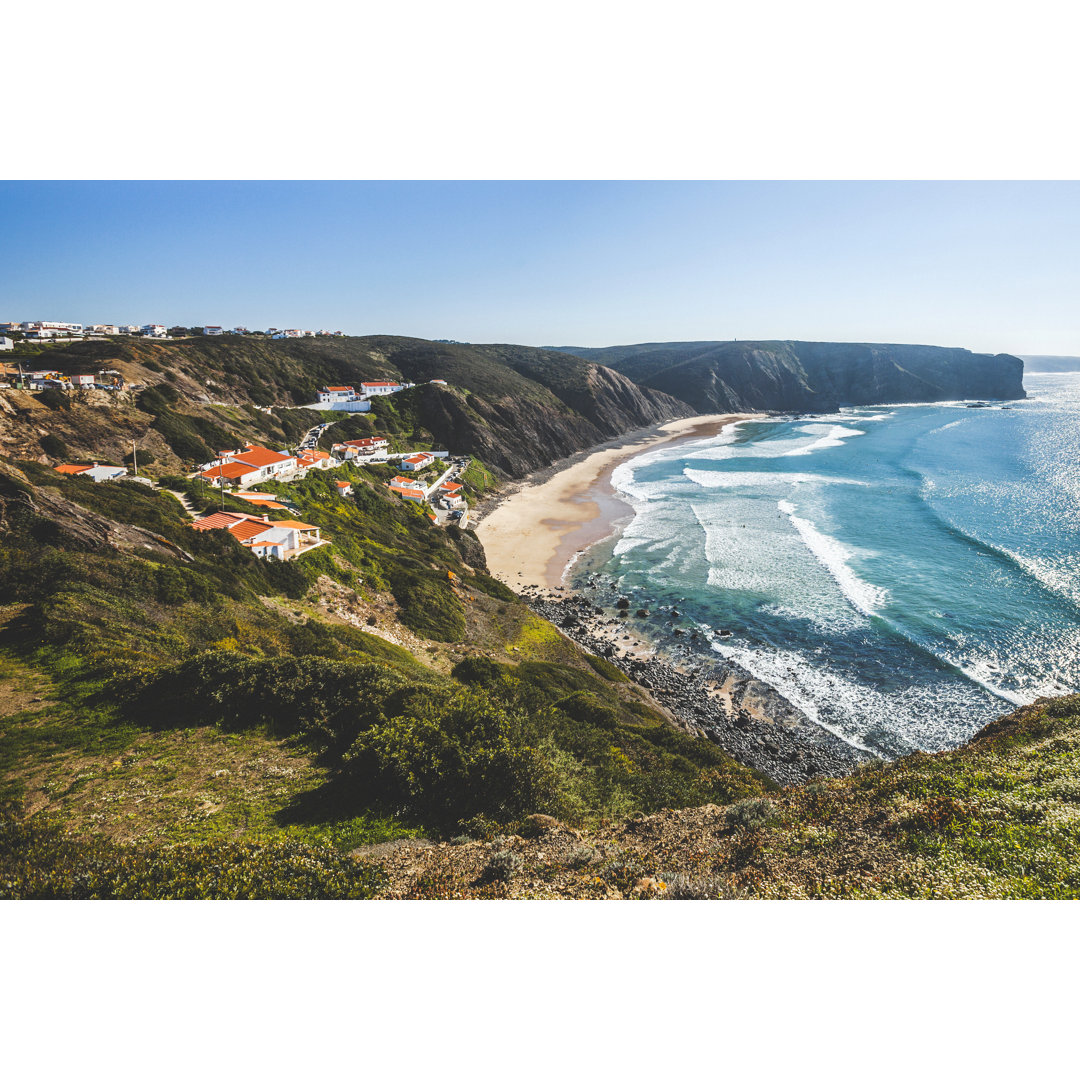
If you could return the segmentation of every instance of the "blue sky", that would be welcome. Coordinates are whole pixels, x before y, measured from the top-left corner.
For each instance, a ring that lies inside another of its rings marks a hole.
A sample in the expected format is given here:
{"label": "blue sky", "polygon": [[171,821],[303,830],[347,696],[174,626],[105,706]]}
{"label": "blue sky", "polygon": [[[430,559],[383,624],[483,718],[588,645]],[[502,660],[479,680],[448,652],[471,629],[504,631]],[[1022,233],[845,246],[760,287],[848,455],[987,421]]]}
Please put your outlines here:
{"label": "blue sky", "polygon": [[963,346],[982,351],[1080,354],[1080,184],[1071,182],[188,182],[0,182],[0,234],[5,252],[0,271],[0,320],[40,318],[76,321],[307,327],[491,342],[596,346],[644,341],[746,338],[911,342]]}

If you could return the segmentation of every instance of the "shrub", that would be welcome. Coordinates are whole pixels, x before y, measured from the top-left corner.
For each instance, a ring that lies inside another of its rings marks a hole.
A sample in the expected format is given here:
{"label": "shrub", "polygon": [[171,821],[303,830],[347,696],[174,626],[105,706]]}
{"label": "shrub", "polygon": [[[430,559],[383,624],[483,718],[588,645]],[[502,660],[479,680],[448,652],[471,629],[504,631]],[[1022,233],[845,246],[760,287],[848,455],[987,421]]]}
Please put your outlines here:
{"label": "shrub", "polygon": [[349,782],[389,809],[407,809],[437,822],[456,822],[481,813],[505,821],[548,808],[555,800],[554,783],[540,755],[529,744],[531,724],[525,714],[492,701],[483,691],[462,690],[452,695],[430,693],[414,695],[400,713],[361,732],[345,759]]}
{"label": "shrub", "polygon": [[40,438],[39,443],[43,451],[51,457],[56,458],[63,458],[68,456],[69,452],[67,445],[60,437],[54,434],[46,434]]}
{"label": "shrub", "polygon": [[522,856],[508,848],[494,853],[483,869],[481,877],[483,881],[490,882],[501,881],[506,883],[521,871],[523,864]]}
{"label": "shrub", "polygon": [[733,899],[737,897],[727,879],[719,876],[709,876],[694,878],[687,874],[677,873],[663,876],[668,887],[663,894],[663,898],[669,900],[704,900]]}
{"label": "shrub", "polygon": [[39,393],[37,400],[51,410],[56,411],[66,411],[71,409],[71,402],[68,394],[53,387],[49,387]]}
{"label": "shrub", "polygon": [[770,800],[760,798],[744,799],[728,807],[726,813],[726,821],[730,827],[750,831],[767,827],[777,820],[776,808]]}

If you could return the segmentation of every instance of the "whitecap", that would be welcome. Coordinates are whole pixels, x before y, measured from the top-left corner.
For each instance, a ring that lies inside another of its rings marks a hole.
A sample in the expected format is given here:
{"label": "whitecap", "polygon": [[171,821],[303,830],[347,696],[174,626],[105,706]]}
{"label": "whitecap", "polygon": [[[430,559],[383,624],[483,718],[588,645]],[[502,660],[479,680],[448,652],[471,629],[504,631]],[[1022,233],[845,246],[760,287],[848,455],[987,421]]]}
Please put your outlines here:
{"label": "whitecap", "polygon": [[[819,438],[810,444],[785,451],[782,456],[797,456],[808,455],[822,449],[842,446],[844,440],[852,437],[867,434],[860,430],[839,425],[833,425]],[[801,428],[800,431],[807,432],[808,428]]]}
{"label": "whitecap", "polygon": [[779,510],[787,516],[798,532],[804,543],[832,577],[849,603],[858,611],[868,617],[876,616],[888,602],[889,594],[886,589],[876,586],[858,577],[847,563],[857,553],[839,541],[820,532],[813,523],[796,515],[794,506],[785,500],[780,500],[777,505]]}

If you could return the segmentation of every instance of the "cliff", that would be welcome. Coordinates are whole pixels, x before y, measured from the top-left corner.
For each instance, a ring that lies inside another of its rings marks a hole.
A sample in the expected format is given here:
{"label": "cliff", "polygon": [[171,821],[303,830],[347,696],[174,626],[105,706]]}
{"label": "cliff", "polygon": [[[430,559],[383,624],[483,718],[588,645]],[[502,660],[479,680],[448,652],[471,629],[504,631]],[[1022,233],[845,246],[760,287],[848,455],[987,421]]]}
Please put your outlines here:
{"label": "cliff", "polygon": [[652,343],[599,349],[565,347],[565,351],[619,371],[641,386],[670,393],[702,412],[765,410],[830,412],[843,405],[871,405],[897,402],[972,399],[1018,399],[1026,396],[1022,385],[1023,361],[1007,354],[977,354],[964,349],[917,345],[777,341]]}

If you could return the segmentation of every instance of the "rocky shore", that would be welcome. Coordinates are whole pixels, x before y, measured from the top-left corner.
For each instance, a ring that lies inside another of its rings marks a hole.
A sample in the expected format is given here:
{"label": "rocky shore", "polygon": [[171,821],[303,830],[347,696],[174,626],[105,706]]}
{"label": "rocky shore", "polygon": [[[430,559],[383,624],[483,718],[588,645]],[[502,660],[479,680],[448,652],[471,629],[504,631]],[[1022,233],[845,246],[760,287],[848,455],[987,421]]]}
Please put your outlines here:
{"label": "rocky shore", "polygon": [[773,688],[751,676],[743,667],[714,653],[703,635],[675,627],[670,644],[661,646],[631,635],[626,608],[597,606],[590,599],[564,588],[546,589],[528,585],[520,592],[532,609],[561,629],[566,636],[595,654],[603,657],[648,691],[683,729],[710,739],[738,761],[761,772],[782,785],[802,784],[816,777],[841,776],[871,757],[814,723]]}

